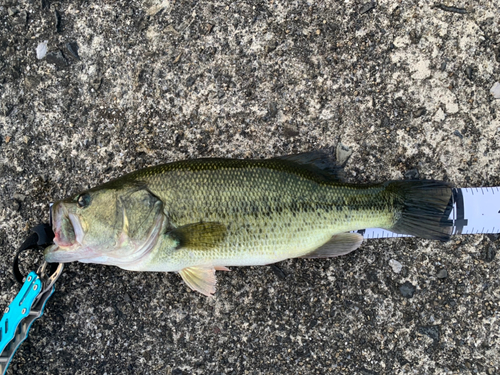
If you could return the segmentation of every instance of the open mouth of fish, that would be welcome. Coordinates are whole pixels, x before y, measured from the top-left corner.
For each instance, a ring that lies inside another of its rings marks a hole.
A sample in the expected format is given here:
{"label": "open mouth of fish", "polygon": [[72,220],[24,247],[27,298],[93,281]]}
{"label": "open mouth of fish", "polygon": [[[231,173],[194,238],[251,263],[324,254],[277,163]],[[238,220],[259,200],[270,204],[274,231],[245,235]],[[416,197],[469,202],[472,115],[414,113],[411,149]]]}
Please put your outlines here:
{"label": "open mouth of fish", "polygon": [[62,263],[75,261],[96,256],[92,251],[83,251],[82,242],[83,244],[84,232],[81,223],[77,216],[68,212],[62,204],[56,204],[51,207],[52,228],[54,233],[54,244],[45,249],[44,255],[47,262],[58,262]]}
{"label": "open mouth of fish", "polygon": [[84,242],[85,232],[84,227],[86,222],[82,222],[78,216],[69,212],[63,203],[58,203],[51,207],[52,227],[54,234],[54,244],[46,248],[44,252],[44,257],[47,262],[53,262],[64,263],[76,261],[87,263],[109,264],[124,267],[136,264],[142,260],[147,256],[156,244],[164,225],[163,215],[158,215],[150,231],[144,240],[135,241],[130,239],[126,233],[122,233],[111,248],[105,245],[92,247]]}

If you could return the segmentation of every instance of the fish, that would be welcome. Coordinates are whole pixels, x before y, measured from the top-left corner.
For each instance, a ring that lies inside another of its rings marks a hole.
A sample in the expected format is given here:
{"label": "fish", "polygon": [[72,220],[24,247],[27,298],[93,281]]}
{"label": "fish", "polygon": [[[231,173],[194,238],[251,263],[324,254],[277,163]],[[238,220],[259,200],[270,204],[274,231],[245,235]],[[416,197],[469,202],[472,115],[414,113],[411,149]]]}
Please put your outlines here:
{"label": "fish", "polygon": [[138,170],[57,202],[52,207],[52,228],[55,235],[53,244],[44,250],[45,261],[64,263],[75,261],[117,266],[130,271],[177,272],[190,288],[211,297],[216,291],[216,270],[227,271],[233,266],[254,266],[271,264],[291,258],[328,258],[348,254],[361,246],[363,238],[356,230],[374,227],[433,240],[447,241],[450,237],[452,228],[448,218],[452,202],[452,185],[447,182],[431,180],[396,180],[373,184],[353,184],[342,181],[342,166],[336,165],[329,153],[322,150],[267,159],[199,159],[178,161]]}

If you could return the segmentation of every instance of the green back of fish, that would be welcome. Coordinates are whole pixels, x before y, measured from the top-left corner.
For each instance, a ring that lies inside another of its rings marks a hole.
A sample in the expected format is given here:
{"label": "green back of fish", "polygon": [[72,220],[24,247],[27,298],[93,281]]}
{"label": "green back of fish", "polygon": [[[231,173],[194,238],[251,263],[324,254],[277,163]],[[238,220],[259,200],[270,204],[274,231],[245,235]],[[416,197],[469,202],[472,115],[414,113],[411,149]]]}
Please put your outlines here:
{"label": "green back of fish", "polygon": [[[391,193],[382,194],[386,188],[383,184],[373,185],[352,185],[341,182],[335,174],[311,164],[300,164],[294,161],[279,158],[264,160],[203,159],[171,163],[141,170],[124,177],[124,181],[132,181],[139,184],[144,183],[151,192],[156,195],[164,202],[170,219],[178,225],[182,225],[201,221],[206,222],[217,221],[231,223],[234,219],[253,217],[264,225],[269,223],[269,217],[277,215],[291,219],[302,215],[301,222],[306,217],[312,225],[317,224],[318,218],[325,219],[332,224],[332,220],[340,223],[347,220],[351,224],[358,211],[368,212],[374,211],[379,218],[379,225],[387,225],[387,218],[380,218],[381,212],[389,212],[388,208],[393,206],[393,197]],[[373,223],[369,216],[361,215],[362,225],[369,224],[363,220],[368,219]]]}

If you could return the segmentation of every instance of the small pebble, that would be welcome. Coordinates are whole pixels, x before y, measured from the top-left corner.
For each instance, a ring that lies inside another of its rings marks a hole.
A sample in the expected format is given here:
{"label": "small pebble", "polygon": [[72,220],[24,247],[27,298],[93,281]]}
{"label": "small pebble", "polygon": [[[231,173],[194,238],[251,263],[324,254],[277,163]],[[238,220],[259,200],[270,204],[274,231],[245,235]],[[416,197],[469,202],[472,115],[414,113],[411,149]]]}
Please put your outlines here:
{"label": "small pebble", "polygon": [[36,58],[40,60],[44,58],[47,52],[47,45],[48,41],[46,40],[40,43],[39,43],[36,49]]}
{"label": "small pebble", "polygon": [[465,73],[466,71],[467,78],[470,80],[472,80],[473,76],[473,68],[469,66],[468,68],[467,66]]}
{"label": "small pebble", "polygon": [[403,267],[401,263],[393,259],[392,258],[389,262],[389,264],[394,272],[396,273],[400,273]]}
{"label": "small pebble", "polygon": [[402,284],[399,288],[400,291],[402,296],[406,298],[411,298],[413,297],[416,290],[416,287],[409,282],[407,280],[406,282]]}
{"label": "small pebble", "polygon": [[196,81],[198,77],[196,76],[191,76],[187,78],[186,83],[186,87],[191,87]]}
{"label": "small pebble", "polygon": [[495,82],[495,83],[491,89],[490,88],[490,93],[492,94],[495,99],[500,99],[500,82]]}
{"label": "small pebble", "polygon": [[339,165],[344,165],[350,157],[351,156],[353,152],[349,147],[342,144],[343,143],[338,143],[336,149],[336,163]]}
{"label": "small pebble", "polygon": [[446,269],[442,269],[440,270],[439,270],[436,276],[437,278],[442,279],[447,278],[448,276],[447,270]]}
{"label": "small pebble", "polygon": [[426,114],[427,111],[425,107],[420,107],[422,108],[419,108],[415,111],[413,113],[413,117],[416,118],[420,117]]}
{"label": "small pebble", "polygon": [[66,44],[66,48],[69,53],[69,55],[73,58],[77,60],[80,60],[80,58],[78,54],[78,46],[76,42],[71,42]]}
{"label": "small pebble", "polygon": [[123,298],[124,301],[128,303],[132,302],[132,300],[128,293],[124,293]]}

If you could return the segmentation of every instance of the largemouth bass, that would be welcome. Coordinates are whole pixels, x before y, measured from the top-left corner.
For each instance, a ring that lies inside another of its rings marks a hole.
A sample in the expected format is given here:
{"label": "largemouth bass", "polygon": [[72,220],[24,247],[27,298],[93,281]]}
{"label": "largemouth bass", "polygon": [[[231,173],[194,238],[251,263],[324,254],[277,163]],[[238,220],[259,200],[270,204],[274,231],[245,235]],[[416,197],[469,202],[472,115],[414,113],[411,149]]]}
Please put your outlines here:
{"label": "largemouth bass", "polygon": [[349,253],[361,245],[363,236],[349,231],[375,227],[429,239],[448,240],[452,229],[446,222],[452,191],[449,183],[429,180],[395,181],[369,185],[346,184],[340,180],[327,154],[320,151],[264,160],[206,159],[174,162],[137,171],[55,203],[52,208],[55,243],[44,251],[47,262],[68,262],[75,261],[113,265],[129,270],[166,272],[177,271],[189,287],[208,296],[215,292],[215,270],[227,270],[229,266],[263,265],[297,257],[333,257]]}

